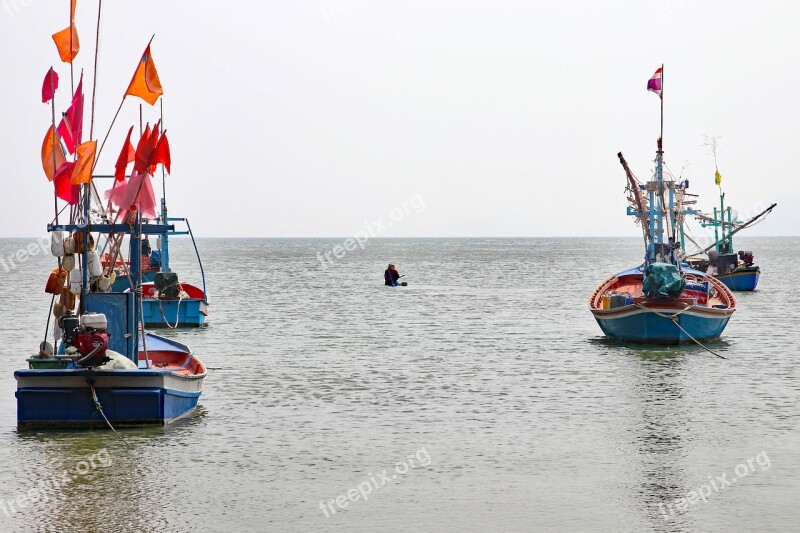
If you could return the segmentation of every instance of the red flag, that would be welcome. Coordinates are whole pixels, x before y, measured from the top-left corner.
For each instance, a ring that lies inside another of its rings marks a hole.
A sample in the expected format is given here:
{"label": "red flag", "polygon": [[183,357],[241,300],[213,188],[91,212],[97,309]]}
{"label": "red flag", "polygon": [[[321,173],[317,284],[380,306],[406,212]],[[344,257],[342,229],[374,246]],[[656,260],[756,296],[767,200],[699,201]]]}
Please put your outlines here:
{"label": "red flag", "polygon": [[76,164],[75,162],[64,162],[56,173],[54,179],[56,194],[58,197],[72,205],[76,205],[79,201],[79,186],[70,183],[73,170]]}
{"label": "red flag", "polygon": [[164,132],[156,150],[152,163],[154,167],[158,164],[163,164],[168,174],[170,173],[171,159],[170,149],[166,133]]}
{"label": "red flag", "polygon": [[58,87],[58,83],[59,79],[57,73],[51,67],[44,79],[42,89],[42,102],[44,103],[48,102],[53,98],[55,91]]}
{"label": "red flag", "polygon": [[154,127],[153,132],[149,140],[149,150],[147,164],[148,173],[152,175],[155,173],[155,164],[153,160],[156,154],[156,150],[160,144],[161,136],[159,135],[160,123],[160,119]]}
{"label": "red flag", "polygon": [[82,90],[82,75],[77,87],[70,106],[58,126],[58,132],[64,142],[67,149],[70,154],[74,154],[76,146],[81,144],[82,134],[83,112],[84,98]]}
{"label": "red flag", "polygon": [[133,129],[132,125],[127,135],[126,140],[121,151],[115,166],[115,177],[116,181],[124,181],[125,177],[125,172],[128,164],[134,161],[135,157],[135,151],[130,140]]}
{"label": "red flag", "polygon": [[148,124],[144,132],[138,141],[135,153],[134,169],[133,174],[142,172],[147,168],[149,160],[151,156],[150,151],[150,137],[152,136],[149,124]]}

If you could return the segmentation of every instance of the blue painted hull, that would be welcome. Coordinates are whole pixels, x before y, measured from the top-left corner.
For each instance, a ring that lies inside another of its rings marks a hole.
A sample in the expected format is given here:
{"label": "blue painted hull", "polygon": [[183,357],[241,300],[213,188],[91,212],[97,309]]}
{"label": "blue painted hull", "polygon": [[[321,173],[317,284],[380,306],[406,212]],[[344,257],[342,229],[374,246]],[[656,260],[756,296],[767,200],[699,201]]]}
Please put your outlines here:
{"label": "blue painted hull", "polygon": [[207,313],[207,305],[203,299],[160,299],[148,298],[142,300],[143,318],[146,327],[154,328],[181,327],[197,327],[204,324]]}
{"label": "blue painted hull", "polygon": [[[114,427],[129,426],[164,425],[191,412],[196,407],[201,393],[146,387],[138,388],[127,388],[95,389],[106,416]],[[96,408],[89,388],[80,389],[70,388],[38,388],[19,388],[16,393],[18,408],[18,426],[83,427],[104,427],[106,423]]]}
{"label": "blue painted hull", "polygon": [[87,380],[91,379],[104,413],[113,426],[131,426],[164,425],[191,412],[197,405],[201,393],[202,377],[183,378],[174,376],[169,371],[139,370],[93,371],[84,369],[62,369],[58,370],[20,370],[14,373],[19,385],[16,392],[18,426],[83,427],[97,427],[107,425],[94,403],[90,387]]}
{"label": "blue painted hull", "polygon": [[[599,316],[595,312],[595,317],[600,327],[607,336],[620,341],[641,344],[666,345],[676,345],[692,342],[690,338],[668,316],[675,314],[675,310],[658,310],[664,317],[657,315],[651,311],[639,309],[634,306],[626,306],[626,308],[619,308],[620,312],[629,307],[630,313],[621,313],[615,316]],[[730,319],[730,314],[717,317],[710,317],[687,313],[681,313],[677,319],[679,325],[698,341],[709,341],[719,338]]]}
{"label": "blue painted hull", "polygon": [[[201,362],[194,357],[186,346],[176,341],[147,333],[148,357],[156,357],[155,366],[144,359],[139,362],[139,368],[99,367],[92,369],[75,367],[70,362],[66,368],[37,367],[15,371],[14,376],[17,382],[17,418],[19,427],[100,427],[107,425],[94,402],[92,391],[93,386],[103,411],[113,426],[134,426],[165,425],[192,412],[199,400],[206,371]],[[169,368],[160,366],[158,362],[168,361]],[[139,349],[142,356],[143,343],[140,338]],[[30,365],[41,364],[29,358]],[[119,353],[118,359],[125,359]]]}
{"label": "blue painted hull", "polygon": [[760,275],[760,269],[757,267],[751,267],[747,268],[738,268],[729,274],[720,275],[714,276],[732,291],[752,291],[756,289]]}

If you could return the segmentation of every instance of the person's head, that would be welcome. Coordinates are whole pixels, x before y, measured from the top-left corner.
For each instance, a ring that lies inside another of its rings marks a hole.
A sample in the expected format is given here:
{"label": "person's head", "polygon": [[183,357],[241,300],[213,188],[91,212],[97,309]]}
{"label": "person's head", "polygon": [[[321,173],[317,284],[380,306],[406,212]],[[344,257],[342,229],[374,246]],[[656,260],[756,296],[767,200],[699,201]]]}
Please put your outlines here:
{"label": "person's head", "polygon": [[390,269],[388,270],[396,270],[396,268],[394,264],[389,264],[388,268]]}

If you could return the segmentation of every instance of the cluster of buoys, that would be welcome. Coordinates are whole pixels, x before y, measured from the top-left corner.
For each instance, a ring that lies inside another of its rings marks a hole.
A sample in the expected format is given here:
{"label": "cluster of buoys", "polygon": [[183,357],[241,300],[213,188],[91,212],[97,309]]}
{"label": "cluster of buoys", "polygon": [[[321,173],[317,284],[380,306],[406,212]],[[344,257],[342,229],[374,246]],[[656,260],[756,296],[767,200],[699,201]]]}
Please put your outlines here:
{"label": "cluster of buoys", "polygon": [[53,256],[60,258],[60,265],[51,272],[45,287],[45,292],[60,298],[53,308],[53,312],[56,317],[62,316],[67,312],[75,309],[76,297],[81,293],[83,282],[83,273],[75,256],[87,252],[87,267],[90,283],[94,283],[93,288],[99,292],[109,292],[115,279],[115,274],[112,270],[105,275],[100,256],[94,245],[94,241],[90,233],[87,243],[83,232],[75,232],[70,235],[65,236],[64,232],[55,231],[51,233],[51,252]]}

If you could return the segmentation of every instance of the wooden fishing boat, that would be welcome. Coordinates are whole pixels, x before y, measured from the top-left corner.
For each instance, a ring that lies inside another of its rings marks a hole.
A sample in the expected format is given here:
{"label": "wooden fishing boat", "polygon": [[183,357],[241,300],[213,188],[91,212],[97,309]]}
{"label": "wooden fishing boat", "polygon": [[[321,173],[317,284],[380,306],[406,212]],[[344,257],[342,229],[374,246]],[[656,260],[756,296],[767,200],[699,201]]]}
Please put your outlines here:
{"label": "wooden fishing boat", "polygon": [[[170,157],[165,131],[159,133],[157,125],[153,132],[141,135],[135,154],[130,144],[131,127],[116,166],[115,179],[107,206],[100,201],[97,187],[101,176],[94,173],[98,143],[93,139],[82,144],[83,100],[82,81],[77,84],[71,105],[56,129],[55,98],[58,76],[51,67],[43,86],[43,102],[51,101],[52,123],[42,147],[42,165],[55,190],[54,218],[47,228],[52,237],[51,250],[57,262],[44,290],[52,295],[44,341],[39,344],[39,354],[27,358],[28,368],[15,371],[18,425],[22,427],[38,426],[67,427],[163,425],[191,413],[197,406],[207,369],[185,344],[145,332],[142,297],[142,237],[168,234],[176,229],[165,216],[157,220],[151,179],[157,165],[169,166]],[[128,95],[140,97],[152,106],[163,93],[148,44],[119,107]],[[78,51],[71,44],[72,37],[56,39],[62,60],[71,63]],[[132,290],[125,292],[112,292],[114,268],[118,263]],[[59,223],[60,201],[70,208],[67,222]],[[128,237],[129,259],[121,261],[122,244]],[[135,161],[133,175],[124,176],[128,164]],[[74,34],[73,15],[66,33]],[[100,259],[106,253],[110,255],[106,266]],[[51,331],[53,343],[46,341]],[[71,153],[75,160],[66,161]]]}
{"label": "wooden fishing boat", "polygon": [[[605,335],[616,340],[641,344],[674,345],[693,342],[693,340],[708,341],[719,337],[736,308],[735,298],[723,283],[701,272],[683,268],[683,278],[691,282],[677,298],[647,297],[643,295],[644,268],[640,266],[614,275],[599,285],[590,298],[589,305],[595,318]],[[705,282],[711,283],[706,292],[691,289]],[[613,298],[622,295],[623,299],[618,303]]]}
{"label": "wooden fishing boat", "polygon": [[[619,273],[600,283],[589,299],[589,308],[605,335],[620,341],[645,344],[669,345],[712,340],[719,337],[736,309],[737,302],[734,296],[724,284],[703,272],[689,268],[685,265],[678,236],[684,216],[695,212],[684,204],[689,182],[665,175],[664,169],[662,137],[658,137],[655,174],[644,184],[633,175],[621,152],[618,157],[627,177],[628,211],[641,226],[645,248],[645,260],[642,265]],[[663,65],[647,86],[661,97]],[[662,131],[663,135],[663,102],[662,98]]]}
{"label": "wooden fishing boat", "polygon": [[[687,263],[694,268],[708,273],[712,275],[732,291],[752,291],[756,289],[761,273],[759,266],[755,264],[753,252],[748,250],[740,250],[736,253],[733,242],[733,236],[740,231],[750,226],[770,213],[778,205],[774,203],[757,215],[744,222],[734,220],[730,206],[724,206],[724,193],[720,192],[720,206],[719,210],[715,207],[712,215],[697,212],[693,216],[699,221],[702,227],[714,227],[715,235],[715,240],[714,244],[687,258]],[[719,171],[716,175],[719,180]]]}

